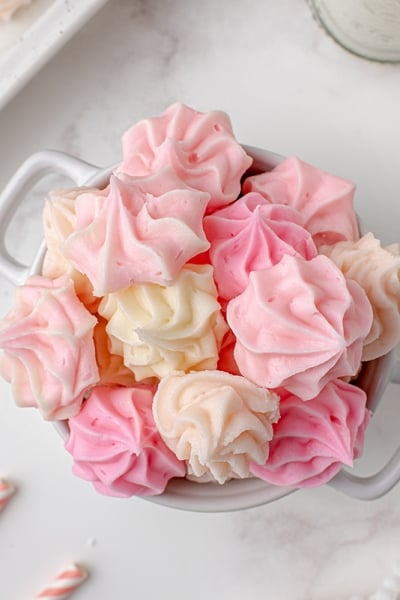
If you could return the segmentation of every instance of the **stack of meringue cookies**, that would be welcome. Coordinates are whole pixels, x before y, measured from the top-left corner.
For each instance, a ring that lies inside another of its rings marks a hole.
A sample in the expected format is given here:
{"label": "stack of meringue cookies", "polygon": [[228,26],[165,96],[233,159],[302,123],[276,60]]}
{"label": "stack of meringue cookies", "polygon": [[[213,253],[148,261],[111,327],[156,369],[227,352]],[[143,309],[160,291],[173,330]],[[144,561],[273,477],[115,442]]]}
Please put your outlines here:
{"label": "stack of meringue cookies", "polygon": [[398,244],[384,248],[371,232],[360,238],[353,200],[355,185],[290,156],[269,172],[251,174],[252,159],[236,140],[227,114],[217,111],[202,113],[177,102],[160,116],[138,122],[122,138],[123,158],[104,189],[78,188],[52,191],[46,200],[43,217],[46,248],[41,274],[32,276],[16,290],[16,304],[0,324],[1,370],[19,406],[36,407],[46,420],[66,420],[69,432],[65,447],[73,457],[73,473],[91,482],[99,492],[119,497],[162,494],[172,477],[223,484],[231,479],[255,477],[278,486],[304,487],[322,485],[361,454],[370,415],[365,392],[354,383],[363,363],[387,354],[400,340],[400,257]]}

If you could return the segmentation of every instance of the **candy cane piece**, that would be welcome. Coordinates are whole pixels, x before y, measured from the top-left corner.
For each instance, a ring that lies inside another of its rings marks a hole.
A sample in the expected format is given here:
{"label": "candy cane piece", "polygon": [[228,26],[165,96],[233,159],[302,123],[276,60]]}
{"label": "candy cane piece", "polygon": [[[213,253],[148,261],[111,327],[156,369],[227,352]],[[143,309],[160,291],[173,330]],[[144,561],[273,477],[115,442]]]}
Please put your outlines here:
{"label": "candy cane piece", "polygon": [[48,586],[41,591],[35,598],[40,599],[50,599],[63,600],[69,597],[85,580],[88,576],[87,571],[80,565],[73,563],[64,569],[56,576],[54,580],[50,582]]}
{"label": "candy cane piece", "polygon": [[8,502],[10,498],[14,493],[15,492],[15,488],[10,482],[5,479],[0,479],[0,511],[3,509]]}

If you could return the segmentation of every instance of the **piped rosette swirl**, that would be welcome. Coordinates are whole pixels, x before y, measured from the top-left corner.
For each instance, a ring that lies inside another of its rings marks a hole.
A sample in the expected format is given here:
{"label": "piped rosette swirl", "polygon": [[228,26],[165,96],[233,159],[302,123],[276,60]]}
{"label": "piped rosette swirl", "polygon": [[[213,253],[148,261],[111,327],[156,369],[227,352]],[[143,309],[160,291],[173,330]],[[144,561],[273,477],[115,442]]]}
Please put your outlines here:
{"label": "piped rosette swirl", "polygon": [[214,274],[220,297],[227,301],[243,292],[248,283],[249,273],[270,267],[280,262],[284,255],[301,256],[309,260],[318,254],[310,233],[302,225],[302,218],[298,211],[288,206],[267,203],[261,195],[256,193],[248,193],[229,206],[214,213],[204,219],[205,232],[210,242],[210,261],[214,268]]}
{"label": "piped rosette swirl", "polygon": [[77,197],[75,208],[76,216],[76,229],[66,239],[63,245],[63,252],[69,262],[79,271],[87,276],[93,287],[94,295],[100,297],[127,287],[132,283],[171,283],[183,265],[191,258],[209,247],[202,225],[202,220],[209,197],[206,193],[189,188],[167,168],[152,176],[144,178],[135,178],[123,175],[111,176],[108,196],[88,193]]}
{"label": "piped rosette swirl", "polygon": [[77,295],[91,312],[95,312],[99,301],[93,294],[93,287],[88,278],[80,271],[74,268],[63,252],[63,245],[66,239],[75,231],[77,222],[76,213],[77,198],[82,195],[85,199],[86,194],[101,196],[106,192],[95,189],[73,188],[64,190],[51,190],[46,199],[43,212],[43,229],[46,248],[42,266],[42,274],[53,279],[66,274],[73,280],[75,290]]}
{"label": "piped rosette swirl", "polygon": [[252,474],[275,485],[302,487],[314,487],[328,481],[345,465],[352,467],[355,459],[360,455],[363,447],[365,429],[369,421],[370,415],[366,407],[366,393],[358,387],[337,379],[327,384],[317,396],[307,402],[288,392],[280,392],[280,420],[273,426],[274,432],[269,447],[269,456],[264,465],[252,463],[249,468]]}
{"label": "piped rosette swirl", "polygon": [[122,137],[122,162],[113,169],[105,188],[76,188],[50,192],[42,214],[46,247],[42,271],[17,289],[15,306],[0,323],[0,373],[10,382],[17,405],[37,408],[46,420],[66,420],[69,432],[66,447],[73,458],[73,473],[91,482],[100,493],[119,497],[162,494],[173,478],[186,478],[201,484],[224,485],[230,480],[254,477],[276,486],[310,487],[326,483],[345,465],[350,467],[363,450],[364,435],[370,416],[367,396],[357,378],[365,363],[391,351],[400,340],[400,256],[398,245],[382,246],[371,232],[360,238],[354,206],[354,184],[292,157],[266,172],[251,171],[252,159],[235,138],[229,117],[220,111],[202,113],[176,102],[161,115],[135,123]]}
{"label": "piped rosette swirl", "polygon": [[226,113],[219,111],[202,113],[180,103],[174,103],[161,116],[143,120],[131,127],[122,137],[123,161],[116,171],[135,176],[142,176],[158,172],[168,165],[189,187],[206,192],[210,195],[209,210],[226,205],[237,199],[240,192],[241,177],[251,165],[252,160],[237,142],[234,136],[230,119]]}
{"label": "piped rosette swirl", "polygon": [[10,382],[17,405],[37,407],[45,419],[65,419],[78,413],[86,392],[100,380],[95,355],[93,332],[96,320],[78,299],[71,279],[65,275],[53,280],[42,276],[31,276],[24,285],[18,288],[15,306],[2,321],[0,331],[0,346],[3,350],[0,362],[0,371],[4,378]]}
{"label": "piped rosette swirl", "polygon": [[269,442],[272,437],[272,424],[279,419],[279,397],[268,390],[256,386],[245,378],[220,371],[203,371],[168,376],[161,381],[155,396],[153,407],[154,417],[160,432],[168,447],[172,449],[178,458],[187,462],[189,474],[200,478],[205,475],[221,484],[232,478],[245,478],[250,476],[249,466],[252,461],[258,464],[263,464],[268,456]]}
{"label": "piped rosette swirl", "polygon": [[108,333],[112,352],[123,357],[124,364],[132,371],[138,381],[151,377],[163,377],[172,372],[211,369],[216,368],[222,340],[228,329],[217,301],[211,266],[206,265],[185,265],[172,285],[166,287],[151,283],[134,285],[104,297],[99,307],[99,312],[107,321],[106,329]]}
{"label": "piped rosette swirl", "polygon": [[359,240],[355,241],[341,242],[328,246],[322,246],[320,251],[335,263],[347,278],[357,282],[366,292],[373,311],[373,322],[370,330],[364,341],[362,358],[366,361],[373,360],[385,354],[398,343],[400,335],[400,253],[398,245],[382,246],[372,233],[368,233]]}
{"label": "piped rosette swirl", "polygon": [[293,156],[286,159],[279,165],[270,171],[247,178],[243,185],[243,192],[259,192],[268,202],[292,206],[302,214],[304,227],[309,231],[317,245],[334,243],[340,241],[358,239],[359,235],[356,215],[353,206],[355,186],[352,182],[346,180],[325,172]]}
{"label": "piped rosette swirl", "polygon": [[65,448],[74,456],[73,472],[82,478],[91,481],[99,492],[120,497],[128,497],[134,495],[153,495],[162,493],[170,479],[174,477],[182,477],[185,473],[185,466],[165,445],[155,425],[152,413],[152,407],[154,388],[148,385],[134,385],[129,387],[115,387],[97,386],[91,394],[79,414],[69,420],[70,434]]}
{"label": "piped rosette swirl", "polygon": [[227,310],[227,321],[236,337],[234,356],[241,373],[257,384],[270,388],[282,387],[307,401],[316,396],[328,382],[339,377],[352,377],[357,374],[361,361],[363,342],[372,325],[372,310],[365,292],[356,282],[346,279],[333,262],[321,255],[307,261],[301,258],[285,255],[279,263],[271,268],[250,273],[248,285],[243,293],[230,301]]}

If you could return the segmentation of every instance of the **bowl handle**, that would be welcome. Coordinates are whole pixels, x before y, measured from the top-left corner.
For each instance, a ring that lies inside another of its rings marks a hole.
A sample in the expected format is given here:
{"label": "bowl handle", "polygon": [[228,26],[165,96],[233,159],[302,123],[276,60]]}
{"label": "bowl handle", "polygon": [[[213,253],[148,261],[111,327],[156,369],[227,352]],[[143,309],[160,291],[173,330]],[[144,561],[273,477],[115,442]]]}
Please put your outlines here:
{"label": "bowl handle", "polygon": [[24,265],[11,256],[5,245],[5,236],[10,223],[16,211],[26,194],[33,185],[45,176],[51,174],[61,174],[67,176],[78,186],[83,184],[99,172],[100,168],[79,159],[59,151],[46,150],[32,154],[16,171],[0,195],[0,274],[15,285],[21,285],[32,271],[34,265]]}
{"label": "bowl handle", "polygon": [[[387,463],[376,473],[370,476],[363,477],[352,474],[344,468],[328,483],[328,485],[352,497],[364,500],[373,500],[381,497],[390,491],[400,480],[400,446],[394,453]],[[390,380],[392,383],[400,383],[400,345],[394,351],[395,358]]]}

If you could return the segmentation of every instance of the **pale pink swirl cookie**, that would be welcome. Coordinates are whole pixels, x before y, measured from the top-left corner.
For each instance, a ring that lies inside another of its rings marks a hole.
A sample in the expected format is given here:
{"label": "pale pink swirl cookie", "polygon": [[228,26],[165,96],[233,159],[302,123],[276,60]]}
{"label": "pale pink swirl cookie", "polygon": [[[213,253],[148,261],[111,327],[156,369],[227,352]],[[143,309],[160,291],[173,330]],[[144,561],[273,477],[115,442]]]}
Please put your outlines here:
{"label": "pale pink swirl cookie", "polygon": [[232,478],[245,478],[249,476],[249,464],[252,460],[259,464],[264,464],[268,454],[269,442],[272,436],[272,425],[279,417],[278,396],[265,389],[256,386],[241,376],[236,376],[220,371],[203,371],[194,373],[172,375],[162,379],[155,395],[153,405],[154,418],[163,440],[179,459],[187,461],[188,473],[197,477],[211,479],[221,484]]}
{"label": "pale pink swirl cookie", "polygon": [[171,166],[177,175],[191,187],[208,192],[210,196],[208,211],[230,203],[237,198],[240,192],[240,181],[242,176],[252,163],[251,159],[235,139],[229,117],[226,113],[219,111],[202,113],[180,103],[174,103],[161,116],[143,120],[131,127],[124,135],[122,140],[123,152],[123,160],[117,171],[133,175],[147,175],[158,171],[167,165]]}
{"label": "pale pink swirl cookie", "polygon": [[389,352],[400,340],[400,254],[397,245],[382,247],[379,241],[372,233],[368,233],[356,242],[341,242],[334,245],[321,247],[320,252],[326,255],[336,264],[346,277],[357,282],[365,290],[373,310],[373,321],[371,329],[365,340],[362,358],[365,361],[373,360]]}
{"label": "pale pink swirl cookie", "polygon": [[353,460],[361,455],[363,447],[365,430],[369,421],[369,412],[366,408],[366,395],[364,391],[353,385],[337,379],[327,384],[315,399],[305,402],[293,395],[283,392],[280,401],[281,418],[273,427],[274,431],[268,458],[264,465],[250,464],[250,470],[252,474],[274,485],[301,487],[310,487],[324,484],[337,474],[343,465],[353,466]]}
{"label": "pale pink swirl cookie", "polygon": [[353,204],[355,185],[349,181],[325,172],[294,157],[289,157],[271,171],[250,177],[243,182],[243,193],[254,191],[260,193],[270,203],[286,204],[295,208],[300,212],[304,220],[304,226],[312,235],[317,246],[321,244],[330,244],[345,240],[355,240],[359,238],[358,226]]}
{"label": "pale pink swirl cookie", "polygon": [[209,195],[187,187],[170,169],[166,168],[153,176],[136,178],[123,175],[111,177],[108,196],[103,197],[98,194],[79,196],[76,201],[76,229],[66,240],[63,246],[63,253],[76,269],[88,276],[93,286],[95,295],[100,296],[123,289],[134,283],[152,283],[167,284],[172,282],[181,268],[190,258],[207,249],[209,245],[203,230],[202,221]]}
{"label": "pale pink swirl cookie", "polygon": [[102,386],[94,387],[79,414],[69,420],[70,434],[65,447],[74,459],[73,472],[78,476],[93,483],[95,489],[101,493],[114,496],[127,497],[134,495],[150,496],[162,493],[171,477],[184,477],[186,471],[184,463],[178,460],[165,444],[157,431],[152,414],[152,406],[154,390],[151,386],[137,385],[131,388]]}
{"label": "pale pink swirl cookie", "polygon": [[27,280],[26,284],[17,288],[15,306],[2,321],[0,325],[0,348],[4,350],[0,364],[0,369],[4,378],[11,383],[13,395],[18,406],[36,406],[45,419],[65,419],[78,412],[86,392],[99,380],[93,340],[93,330],[97,320],[86,309],[76,296],[72,282],[66,275],[54,280],[40,276],[33,276]]}
{"label": "pale pink swirl cookie", "polygon": [[214,267],[214,275],[219,294],[225,300],[229,300],[239,294],[247,287],[249,272],[267,268],[279,262],[285,254],[311,259],[318,254],[310,233],[302,225],[302,217],[296,210],[288,206],[268,203],[259,193],[248,193],[229,206],[215,212],[204,219],[204,230],[211,245],[209,252],[211,262]]}
{"label": "pale pink swirl cookie", "polygon": [[324,255],[307,261],[302,258],[285,255],[279,264],[268,269],[252,272],[249,277],[249,284],[243,293],[229,302],[227,310],[227,321],[237,339],[234,356],[241,373],[257,384],[269,388],[283,387],[304,400],[308,400],[316,396],[329,381],[338,377],[355,376],[360,366],[363,343],[370,329],[372,321],[372,309],[364,291],[356,282],[346,279],[336,265]]}
{"label": "pale pink swirl cookie", "polygon": [[76,217],[75,210],[76,200],[79,196],[83,196],[82,202],[89,194],[90,200],[94,194],[104,198],[106,192],[82,187],[54,190],[47,195],[43,213],[43,227],[46,249],[42,266],[42,274],[53,279],[66,274],[73,280],[76,293],[80,299],[91,312],[95,312],[99,301],[93,294],[93,288],[88,278],[73,267],[63,254],[62,249],[65,240],[74,232],[76,225]]}

